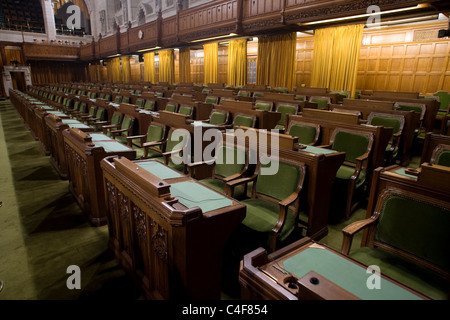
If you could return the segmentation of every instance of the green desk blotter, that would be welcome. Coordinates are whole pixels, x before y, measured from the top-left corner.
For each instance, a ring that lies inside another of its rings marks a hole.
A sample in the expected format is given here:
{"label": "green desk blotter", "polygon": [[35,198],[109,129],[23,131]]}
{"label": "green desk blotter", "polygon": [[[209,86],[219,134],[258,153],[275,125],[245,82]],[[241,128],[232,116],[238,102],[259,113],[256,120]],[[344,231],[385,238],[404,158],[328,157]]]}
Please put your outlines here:
{"label": "green desk blotter", "polygon": [[133,150],[124,145],[119,142],[113,140],[111,141],[97,141],[95,144],[96,147],[103,147],[105,151],[106,152],[110,153],[111,152],[120,152],[131,151]]}
{"label": "green desk blotter", "polygon": [[301,149],[301,151],[303,151],[315,154],[329,154],[336,153],[336,151],[324,148],[320,148],[312,146],[306,146],[306,148],[305,149]]}
{"label": "green desk blotter", "polygon": [[145,161],[147,162],[143,162],[135,163],[147,171],[151,173],[160,179],[164,180],[169,179],[178,178],[182,175],[180,173],[166,166],[159,162],[155,161]]}
{"label": "green desk blotter", "polygon": [[415,179],[416,180],[417,180],[417,176],[411,175],[406,173],[406,169],[404,168],[397,170],[394,172],[400,175]]}
{"label": "green desk blotter", "polygon": [[103,141],[109,141],[114,140],[108,136],[104,134],[98,133],[89,133],[89,135],[92,139],[92,142]]}
{"label": "green desk blotter", "polygon": [[304,277],[309,271],[314,271],[356,296],[365,300],[421,300],[419,297],[399,286],[387,280],[380,278],[380,289],[369,289],[367,285],[367,281],[372,274],[368,273],[366,269],[326,249],[317,247],[310,247],[283,262],[286,272],[291,272],[299,278]]}
{"label": "green desk blotter", "polygon": [[188,208],[196,207],[196,206],[200,207],[203,213],[204,213],[222,208],[232,205],[232,201],[219,193],[209,189],[199,183],[192,181],[187,181],[183,182],[172,184],[170,188],[172,196],[176,197],[179,201],[181,203]]}

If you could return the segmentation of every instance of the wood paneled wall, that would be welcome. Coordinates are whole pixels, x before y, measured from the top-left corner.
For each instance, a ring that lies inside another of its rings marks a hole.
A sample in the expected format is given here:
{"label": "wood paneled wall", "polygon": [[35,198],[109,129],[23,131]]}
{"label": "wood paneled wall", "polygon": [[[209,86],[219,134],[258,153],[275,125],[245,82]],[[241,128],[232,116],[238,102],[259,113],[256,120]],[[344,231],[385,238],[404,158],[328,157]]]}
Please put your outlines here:
{"label": "wood paneled wall", "polygon": [[420,28],[402,27],[385,30],[366,31],[363,40],[363,45],[361,49],[357,82],[357,88],[364,90],[410,91],[428,94],[441,90],[450,90],[450,44],[448,39],[438,39],[437,34],[439,29],[445,28],[446,24],[440,25],[425,25]]}

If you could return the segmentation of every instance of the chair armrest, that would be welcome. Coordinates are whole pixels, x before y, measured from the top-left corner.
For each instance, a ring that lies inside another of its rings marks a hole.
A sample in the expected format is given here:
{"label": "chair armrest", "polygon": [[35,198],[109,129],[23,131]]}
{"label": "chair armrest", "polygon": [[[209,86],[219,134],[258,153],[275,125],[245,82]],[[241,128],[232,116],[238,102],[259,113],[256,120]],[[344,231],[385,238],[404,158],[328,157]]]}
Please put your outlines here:
{"label": "chair armrest", "polygon": [[359,175],[360,171],[365,169],[364,163],[367,159],[368,161],[369,154],[367,151],[366,153],[356,158],[356,167],[354,172],[351,178],[352,180],[356,180]]}
{"label": "chair armrest", "polygon": [[201,169],[215,164],[215,159],[211,159],[213,160],[197,162],[193,163],[187,164],[187,168],[188,174],[189,176],[196,179],[198,178],[196,172],[197,170],[201,170]]}
{"label": "chair armrest", "polygon": [[332,147],[332,144],[327,144],[323,145],[319,145],[315,147],[329,149]]}
{"label": "chair armrest", "polygon": [[234,190],[235,187],[242,184],[246,184],[257,179],[257,175],[252,175],[254,176],[237,179],[230,181],[226,182],[225,187],[224,193],[227,195],[232,197]]}
{"label": "chair armrest", "polygon": [[127,145],[128,147],[132,147],[132,141],[136,139],[140,139],[141,141],[141,146],[144,142],[144,139],[147,137],[144,135],[139,135],[135,136],[128,136],[126,137],[127,141]]}
{"label": "chair armrest", "polygon": [[350,250],[353,238],[354,235],[360,231],[366,228],[377,221],[378,220],[371,217],[367,219],[361,220],[354,222],[347,226],[342,230],[343,234],[343,240],[341,249],[341,253],[348,255]]}

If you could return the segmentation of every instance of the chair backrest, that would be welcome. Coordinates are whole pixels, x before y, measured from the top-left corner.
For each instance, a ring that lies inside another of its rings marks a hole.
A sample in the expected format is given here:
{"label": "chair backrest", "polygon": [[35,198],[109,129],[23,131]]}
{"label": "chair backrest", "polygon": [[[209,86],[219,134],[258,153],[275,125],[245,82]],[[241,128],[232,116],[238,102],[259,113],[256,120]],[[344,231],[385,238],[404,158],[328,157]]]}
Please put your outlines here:
{"label": "chair backrest", "polygon": [[434,149],[431,156],[430,163],[445,166],[450,167],[450,145],[440,144],[438,144]]}
{"label": "chair backrest", "polygon": [[103,108],[98,108],[96,112],[96,113],[95,117],[100,120],[103,120],[105,112],[105,109]]}
{"label": "chair backrest", "polygon": [[175,139],[173,136],[174,129],[170,129],[167,139],[166,145],[165,148],[165,152],[169,152],[174,151],[174,149],[179,143],[183,141],[183,148],[189,142],[190,136],[186,133],[181,133],[181,134],[178,139]]}
{"label": "chair backrest", "polygon": [[[147,142],[154,142],[162,140],[165,138],[166,130],[166,129],[165,125],[153,122],[149,125],[147,132],[146,139]],[[158,149],[161,146],[157,146]]]}
{"label": "chair backrest", "polygon": [[263,98],[264,96],[264,92],[254,92],[253,95],[253,97],[258,98]]}
{"label": "chair backrest", "polygon": [[132,132],[130,132],[132,128],[134,121],[134,117],[128,116],[130,115],[125,115],[123,118],[121,125],[121,128],[122,130],[127,129],[128,131],[123,132],[122,135],[126,136],[130,134]]}
{"label": "chair backrest", "polygon": [[136,103],[136,107],[137,105],[139,108],[143,108],[144,104],[144,99],[140,98],[139,97],[136,101],[135,105]]}
{"label": "chair backrest", "polygon": [[126,96],[123,97],[121,102],[124,103],[129,103],[130,101],[130,97]]}
{"label": "chair backrest", "polygon": [[177,110],[177,106],[175,104],[171,103],[167,103],[165,110],[171,112],[176,112]]}
{"label": "chair backrest", "polygon": [[73,110],[78,111],[79,111],[80,106],[81,102],[79,101],[75,101],[73,108]]}
{"label": "chair backrest", "polygon": [[209,123],[215,125],[222,125],[227,123],[228,119],[228,112],[215,110],[212,110],[209,120]]}
{"label": "chair backrest", "polygon": [[90,116],[94,116],[95,115],[97,110],[96,106],[91,106],[91,108],[89,110],[89,114]]}
{"label": "chair backrest", "polygon": [[155,101],[153,100],[146,100],[144,105],[144,109],[147,110],[154,111],[155,105]]}
{"label": "chair backrest", "polygon": [[123,116],[122,114],[118,112],[114,112],[111,119],[111,124],[114,125],[120,124],[122,120],[122,116]]}
{"label": "chair backrest", "polygon": [[236,114],[233,121],[233,128],[234,128],[238,126],[250,127],[254,127],[256,122],[256,118],[255,116],[240,114]]}
{"label": "chair backrest", "polygon": [[189,106],[181,105],[178,111],[178,113],[190,116],[192,116],[193,111],[193,107]]}
{"label": "chair backrest", "polygon": [[423,120],[426,111],[426,107],[425,104],[405,103],[401,102],[397,102],[394,104],[394,108],[395,110],[406,111],[413,111],[420,114],[420,120]]}
{"label": "chair backrest", "polygon": [[370,151],[373,143],[373,133],[365,133],[356,131],[348,130],[341,128],[336,128],[333,133],[332,137],[330,141],[332,145],[332,149],[341,152],[345,152],[345,161],[353,163],[356,163],[356,159],[365,153]]}
{"label": "chair backrest", "polygon": [[114,100],[114,103],[121,103],[123,98],[122,96],[117,95]]}
{"label": "chair backrest", "polygon": [[267,111],[272,111],[273,103],[268,101],[256,101],[255,104],[255,108],[256,110]]}
{"label": "chair backrest", "polygon": [[[259,163],[257,168],[258,174],[254,189],[256,195],[264,195],[278,200],[282,200],[288,197],[298,189],[302,180],[302,176],[304,176],[304,165],[303,167],[296,164],[290,163],[284,160],[275,158],[266,164]],[[278,169],[275,174],[262,174],[260,169],[264,168],[268,169],[273,165],[272,161],[278,161]]]}
{"label": "chair backrest", "polygon": [[281,117],[279,122],[280,124],[284,124],[286,120],[286,114],[290,114],[294,115],[298,113],[298,106],[296,105],[280,103],[280,104],[277,105],[277,107],[276,111],[281,113]]}
{"label": "chair backrest", "polygon": [[334,91],[329,92],[333,94],[338,94],[344,96],[346,98],[350,98],[350,92],[348,91],[336,90],[332,90]]}
{"label": "chair backrest", "polygon": [[375,211],[375,216],[379,215],[374,237],[374,241],[387,245],[395,250],[400,250],[409,254],[415,259],[418,258],[429,262],[445,270],[450,270],[450,235],[448,231],[450,228],[450,210],[448,202],[439,201],[436,199],[417,193],[406,192],[403,190],[394,188],[386,190],[378,199]]}
{"label": "chair backrest", "polygon": [[250,97],[251,95],[252,94],[248,91],[244,90],[239,90],[237,94],[238,97]]}
{"label": "chair backrest", "polygon": [[328,105],[331,103],[331,99],[329,97],[315,96],[311,96],[308,102],[317,103],[317,108],[323,110],[328,109]]}
{"label": "chair backrest", "polygon": [[402,131],[404,126],[405,120],[404,116],[400,115],[389,114],[379,113],[371,112],[368,117],[367,124],[375,126],[380,126],[389,127],[393,128],[393,134],[397,133]]}
{"label": "chair backrest", "polygon": [[306,101],[307,99],[308,98],[304,95],[295,95],[294,98],[294,100],[299,101]]}
{"label": "chair backrest", "polygon": [[[248,165],[248,156],[247,152],[244,148],[232,147],[221,144],[216,150],[214,173],[217,176],[226,178],[239,173],[243,173]],[[232,157],[229,155],[232,154]]]}
{"label": "chair backrest", "polygon": [[205,103],[212,104],[218,104],[219,98],[215,96],[207,96],[205,99]]}
{"label": "chair backrest", "polygon": [[296,122],[292,121],[289,125],[287,132],[290,135],[298,138],[298,143],[308,145],[314,145],[318,140],[320,132],[320,125],[316,125],[312,124]]}
{"label": "chair backrest", "polygon": [[439,109],[443,111],[447,111],[449,109],[450,105],[450,93],[446,91],[439,91],[435,93],[432,96],[439,97],[440,107]]}

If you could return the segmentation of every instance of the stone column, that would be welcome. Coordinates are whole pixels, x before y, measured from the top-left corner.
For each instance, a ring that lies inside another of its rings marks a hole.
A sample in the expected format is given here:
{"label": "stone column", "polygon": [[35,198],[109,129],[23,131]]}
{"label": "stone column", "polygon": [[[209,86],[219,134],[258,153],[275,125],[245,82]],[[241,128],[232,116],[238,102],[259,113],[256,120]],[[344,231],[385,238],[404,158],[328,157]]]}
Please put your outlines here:
{"label": "stone column", "polygon": [[56,29],[54,15],[52,4],[51,0],[41,0],[41,2],[46,32],[48,41],[50,42],[52,40],[56,40]]}

